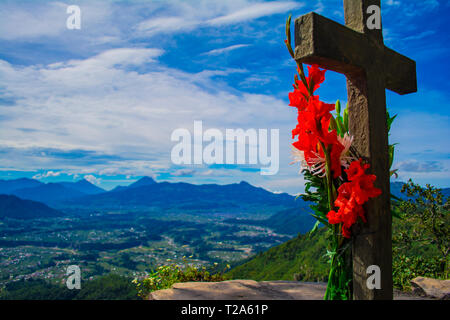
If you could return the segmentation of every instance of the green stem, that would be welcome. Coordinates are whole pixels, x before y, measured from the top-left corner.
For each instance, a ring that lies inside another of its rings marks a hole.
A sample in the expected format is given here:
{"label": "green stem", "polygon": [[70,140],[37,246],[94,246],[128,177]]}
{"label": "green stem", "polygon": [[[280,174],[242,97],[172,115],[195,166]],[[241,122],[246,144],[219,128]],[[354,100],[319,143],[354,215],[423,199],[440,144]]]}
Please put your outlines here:
{"label": "green stem", "polygon": [[324,142],[320,142],[321,147],[325,155],[326,166],[326,171],[327,189],[328,199],[329,211],[334,210],[334,202],[333,187],[333,183],[331,173],[331,160],[330,153],[328,148],[325,148]]}
{"label": "green stem", "polygon": [[[346,263],[345,252],[339,252],[345,239],[341,236],[340,237],[341,224],[335,224],[333,227],[333,245],[332,251],[334,253],[331,259],[331,264],[327,286],[324,298],[325,300],[336,299],[334,298],[342,299],[342,290],[347,284],[342,280],[346,281],[347,271],[345,267]],[[325,154],[326,168],[326,181],[329,211],[334,210],[334,204],[335,198],[334,187],[331,169],[331,164],[330,149],[325,147],[324,143],[320,142],[320,145]],[[346,297],[350,298],[347,292]]]}
{"label": "green stem", "polygon": [[331,289],[334,275],[335,270],[334,267],[334,261],[335,257],[334,254],[331,261],[331,265],[328,278],[327,286],[324,298],[324,300],[330,300]]}

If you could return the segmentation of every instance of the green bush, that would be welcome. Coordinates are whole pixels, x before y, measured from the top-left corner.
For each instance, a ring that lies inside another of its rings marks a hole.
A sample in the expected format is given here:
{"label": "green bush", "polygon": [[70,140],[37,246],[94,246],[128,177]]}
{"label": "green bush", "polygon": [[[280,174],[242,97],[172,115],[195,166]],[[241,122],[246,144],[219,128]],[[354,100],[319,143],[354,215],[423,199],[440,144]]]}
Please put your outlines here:
{"label": "green bush", "polygon": [[235,267],[228,272],[227,276],[233,279],[250,279],[258,281],[283,280],[312,281],[326,281],[328,274],[328,259],[326,255],[327,232],[326,228],[320,228],[315,233],[311,234],[298,235],[297,237],[277,246],[271,248],[265,252],[260,253],[246,262]]}
{"label": "green bush", "polygon": [[131,279],[129,278],[114,274],[110,274],[90,281],[82,281],[81,286],[81,290],[70,290],[65,285],[52,283],[42,279],[37,279],[23,280],[6,284],[2,289],[0,286],[0,300],[134,300],[139,299],[135,286],[131,283]]}
{"label": "green bush", "polygon": [[[171,288],[172,285],[176,283],[187,282],[213,282],[226,280],[226,278],[223,274],[223,272],[215,272],[216,263],[214,264],[214,268],[209,272],[205,266],[201,267],[197,267],[190,264],[184,258],[184,266],[180,266],[174,263],[159,267],[142,280],[134,279],[133,282],[136,286],[139,296],[145,300],[150,292],[158,290]],[[228,264],[226,268],[229,268]]]}
{"label": "green bush", "polygon": [[402,192],[407,196],[407,200],[394,202],[394,210],[400,213],[400,219],[395,220],[393,226],[393,279],[395,287],[402,290],[409,290],[411,280],[419,276],[441,279],[448,279],[449,264],[450,230],[449,199],[444,197],[441,190],[428,185],[422,187],[409,180],[402,188]]}
{"label": "green bush", "polygon": [[446,260],[441,257],[437,257],[427,258],[415,256],[395,255],[393,257],[393,283],[395,288],[405,291],[411,290],[411,286],[410,281],[415,278],[420,276],[423,277],[428,277],[438,279],[446,279],[445,275],[442,271],[442,267],[446,265]]}

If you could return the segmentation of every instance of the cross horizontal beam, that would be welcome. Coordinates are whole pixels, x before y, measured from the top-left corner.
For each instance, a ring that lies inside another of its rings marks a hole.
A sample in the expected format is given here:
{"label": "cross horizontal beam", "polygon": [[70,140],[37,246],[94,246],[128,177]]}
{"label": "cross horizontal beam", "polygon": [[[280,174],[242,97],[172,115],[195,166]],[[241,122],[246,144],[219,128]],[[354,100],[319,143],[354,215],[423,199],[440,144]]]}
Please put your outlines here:
{"label": "cross horizontal beam", "polygon": [[310,64],[316,64],[324,68],[348,75],[357,74],[371,70],[379,70],[380,77],[384,75],[385,88],[400,94],[412,93],[417,91],[416,66],[414,61],[390,49],[377,41],[372,41],[362,33],[358,32],[338,23],[312,12],[295,20],[295,59],[300,62]]}

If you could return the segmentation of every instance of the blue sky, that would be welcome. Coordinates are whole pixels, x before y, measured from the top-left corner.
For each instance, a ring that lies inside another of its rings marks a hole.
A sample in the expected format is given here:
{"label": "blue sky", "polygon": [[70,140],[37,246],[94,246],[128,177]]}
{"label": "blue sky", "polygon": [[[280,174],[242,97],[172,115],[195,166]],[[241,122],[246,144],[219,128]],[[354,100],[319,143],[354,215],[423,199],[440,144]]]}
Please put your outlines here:
{"label": "blue sky", "polygon": [[[249,1],[77,1],[73,0],[69,3],[57,1],[1,1],[0,9],[0,179],[31,177],[46,182],[86,178],[102,187],[109,189],[117,185],[126,185],[145,175],[154,177],[158,181],[182,181],[194,183],[231,183],[245,180],[273,191],[302,192],[304,181],[295,165],[290,165],[290,132],[296,121],[295,109],[288,107],[288,97],[296,67],[284,46],[284,22],[290,12],[295,18],[312,10],[343,23],[342,1]],[[390,140],[399,143],[394,167],[399,169],[399,181],[411,178],[422,184],[429,183],[443,187],[450,186],[449,110],[448,59],[450,55],[450,36],[447,30],[450,13],[450,2],[435,0],[414,1],[382,0],[382,12],[385,44],[417,61],[418,93],[402,96],[387,91],[387,104],[391,113],[397,113]],[[170,140],[171,132],[177,128],[192,129],[194,120],[202,120],[204,128],[280,129],[280,169],[277,175],[261,176],[256,166],[178,166],[170,161],[170,152],[175,143]],[[346,101],[345,77],[328,71],[326,81],[318,93],[327,102]],[[81,30],[66,29],[67,5],[79,5],[81,9]]]}

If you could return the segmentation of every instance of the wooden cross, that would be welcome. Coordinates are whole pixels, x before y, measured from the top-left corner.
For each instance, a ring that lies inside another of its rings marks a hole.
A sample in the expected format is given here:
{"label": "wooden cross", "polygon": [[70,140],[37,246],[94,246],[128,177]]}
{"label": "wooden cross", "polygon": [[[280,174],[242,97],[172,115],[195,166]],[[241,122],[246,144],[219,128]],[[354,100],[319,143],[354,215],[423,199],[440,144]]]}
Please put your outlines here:
{"label": "wooden cross", "polygon": [[[349,111],[349,131],[354,137],[353,145],[361,156],[371,165],[371,170],[377,177],[376,184],[382,191],[382,195],[369,201],[365,208],[368,222],[353,230],[354,238],[352,245],[353,263],[353,299],[393,299],[392,268],[392,237],[390,205],[390,183],[385,88],[401,94],[417,92],[416,69],[414,61],[384,46],[381,25],[379,29],[368,29],[367,20],[374,12],[366,10],[372,5],[377,5],[380,9],[380,0],[344,0],[345,19],[346,27],[315,13],[309,13],[295,20],[295,59],[300,63],[317,64],[321,67],[344,74],[347,79],[347,84]],[[381,273],[381,289],[369,289],[366,283],[369,276],[366,269],[372,265],[379,266]]]}

